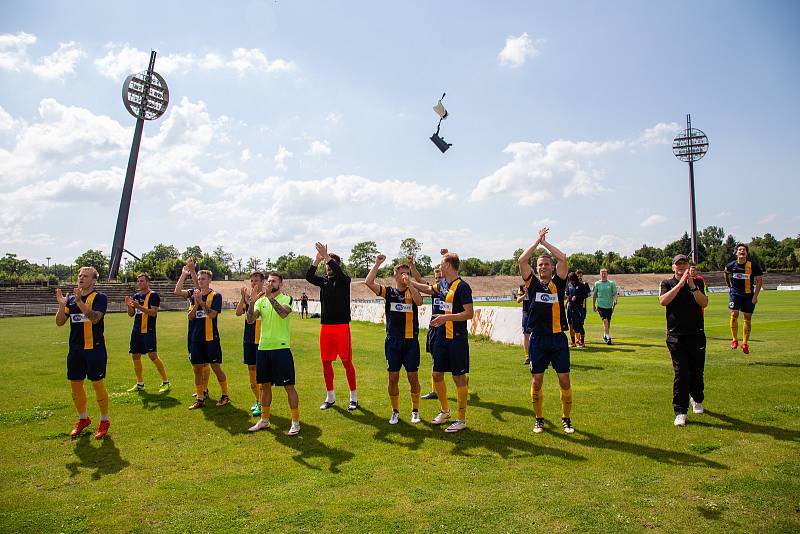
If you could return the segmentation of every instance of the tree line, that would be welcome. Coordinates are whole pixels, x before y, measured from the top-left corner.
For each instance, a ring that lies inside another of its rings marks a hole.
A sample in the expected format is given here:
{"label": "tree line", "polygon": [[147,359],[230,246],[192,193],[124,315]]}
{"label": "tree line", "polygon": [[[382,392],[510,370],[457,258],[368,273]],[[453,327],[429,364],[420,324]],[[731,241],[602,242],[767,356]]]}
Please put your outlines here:
{"label": "tree line", "polygon": [[[252,271],[278,271],[288,278],[303,278],[313,258],[291,252],[275,258],[236,258],[220,245],[208,253],[197,246],[190,246],[181,252],[173,245],[159,244],[139,258],[126,258],[118,278],[132,281],[138,272],[148,272],[154,279],[177,280],[187,258],[192,257],[201,269],[211,269],[215,279],[246,279]],[[616,252],[598,250],[593,253],[574,253],[569,256],[571,270],[581,269],[585,274],[596,274],[603,267],[613,274],[632,273],[657,273],[670,272],[672,258],[678,254],[690,254],[691,242],[687,232],[678,239],[661,248],[644,244],[630,256],[623,256]],[[9,252],[0,259],[0,282],[6,285],[24,283],[51,283],[75,278],[78,266],[95,266],[102,281],[108,277],[110,259],[102,251],[90,249],[78,256],[71,265],[57,264],[50,265],[36,264]],[[760,237],[752,237],[748,244],[752,255],[767,271],[800,272],[800,235],[785,238],[779,241],[769,232]],[[698,233],[699,269],[706,271],[720,271],[734,256],[734,249],[738,239],[716,226],[709,226]],[[461,275],[470,276],[518,275],[517,260],[524,249],[515,250],[511,258],[498,260],[484,260],[473,257],[461,258]],[[421,253],[423,244],[411,236],[401,241],[396,257],[379,271],[379,276],[390,276],[394,266],[413,256],[420,272],[426,276],[432,274],[434,262],[430,256]],[[354,245],[347,257],[340,251],[348,271],[355,278],[365,277],[379,252],[376,241],[363,241]]]}

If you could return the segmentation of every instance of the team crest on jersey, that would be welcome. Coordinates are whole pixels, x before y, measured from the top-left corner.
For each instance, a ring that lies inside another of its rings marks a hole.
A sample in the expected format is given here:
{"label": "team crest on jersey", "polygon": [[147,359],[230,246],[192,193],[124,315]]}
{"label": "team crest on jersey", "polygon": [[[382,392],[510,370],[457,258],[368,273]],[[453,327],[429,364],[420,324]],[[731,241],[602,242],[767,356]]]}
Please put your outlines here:
{"label": "team crest on jersey", "polygon": [[549,304],[553,304],[558,303],[558,294],[538,292],[535,295],[535,301],[540,303]]}
{"label": "team crest on jersey", "polygon": [[402,313],[409,313],[413,312],[413,308],[412,304],[402,303],[390,303],[389,307],[390,311]]}
{"label": "team crest on jersey", "polygon": [[732,278],[737,279],[743,280],[749,278],[749,275],[745,273],[732,273]]}
{"label": "team crest on jersey", "polygon": [[74,323],[82,323],[86,321],[86,318],[84,314],[71,314],[71,322]]}

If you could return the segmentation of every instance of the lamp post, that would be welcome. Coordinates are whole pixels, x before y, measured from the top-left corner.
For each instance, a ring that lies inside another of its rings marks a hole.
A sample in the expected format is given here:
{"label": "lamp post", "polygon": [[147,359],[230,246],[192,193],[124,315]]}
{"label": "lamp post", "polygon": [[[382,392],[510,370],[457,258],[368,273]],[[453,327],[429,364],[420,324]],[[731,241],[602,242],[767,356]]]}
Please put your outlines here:
{"label": "lamp post", "polygon": [[699,262],[697,243],[697,231],[695,197],[694,172],[694,162],[699,160],[707,153],[709,144],[706,134],[700,130],[692,128],[691,123],[691,116],[687,113],[686,125],[686,129],[675,137],[672,144],[673,154],[680,160],[689,164],[689,190],[690,196],[689,201],[691,233],[691,258],[694,263]]}

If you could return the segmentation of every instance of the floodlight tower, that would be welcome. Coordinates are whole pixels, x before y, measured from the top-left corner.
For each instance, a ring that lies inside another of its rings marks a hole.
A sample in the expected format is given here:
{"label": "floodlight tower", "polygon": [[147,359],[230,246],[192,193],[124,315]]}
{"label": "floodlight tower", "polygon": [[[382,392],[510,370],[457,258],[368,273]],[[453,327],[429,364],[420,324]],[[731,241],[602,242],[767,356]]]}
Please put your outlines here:
{"label": "floodlight tower", "polygon": [[690,203],[691,233],[691,259],[696,264],[699,260],[697,244],[697,226],[696,217],[694,176],[693,163],[699,160],[707,153],[709,144],[708,139],[705,133],[698,129],[693,129],[691,125],[691,116],[687,113],[686,124],[686,128],[674,138],[672,146],[673,154],[680,160],[689,164],[689,181]]}
{"label": "floodlight tower", "polygon": [[124,82],[122,90],[122,96],[124,104],[129,113],[137,118],[118,215],[111,254],[109,274],[109,281],[116,280],[123,252],[134,179],[143,129],[144,121],[157,119],[165,113],[169,102],[169,90],[163,77],[154,71],[156,51],[151,51],[149,66],[146,71],[129,75]]}

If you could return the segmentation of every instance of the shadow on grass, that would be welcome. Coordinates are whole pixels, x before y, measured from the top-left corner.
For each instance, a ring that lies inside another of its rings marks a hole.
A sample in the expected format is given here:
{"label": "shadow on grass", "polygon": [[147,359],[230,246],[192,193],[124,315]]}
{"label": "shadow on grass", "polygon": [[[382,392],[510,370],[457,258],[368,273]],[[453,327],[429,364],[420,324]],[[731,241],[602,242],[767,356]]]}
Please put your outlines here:
{"label": "shadow on grass", "polygon": [[510,406],[492,402],[485,401],[481,399],[478,393],[474,392],[470,394],[468,402],[468,407],[483,408],[489,410],[491,414],[496,420],[504,422],[507,420],[502,416],[505,413],[527,417],[533,417],[533,410],[515,406]]}
{"label": "shadow on grass", "polygon": [[92,480],[99,480],[103,475],[116,474],[131,464],[122,458],[119,449],[115,446],[114,442],[108,435],[102,439],[99,447],[93,447],[91,434],[85,433],[76,440],[74,451],[79,461],[67,463],[65,466],[69,472],[71,477],[77,476],[82,469],[94,470],[91,475]]}
{"label": "shadow on grass", "polygon": [[588,365],[584,364],[578,364],[570,362],[570,370],[579,370],[583,371],[600,370],[605,370],[605,368],[601,366]]}
{"label": "shadow on grass", "polygon": [[614,341],[612,346],[623,346],[646,347],[661,347],[664,345],[663,342],[649,342],[619,341]]}
{"label": "shadow on grass", "polygon": [[[488,433],[470,428],[455,434],[444,433],[444,426],[435,428],[428,422],[412,425],[403,421],[396,425],[389,425],[387,418],[377,416],[374,412],[362,407],[357,410],[345,414],[355,421],[375,429],[374,438],[387,444],[403,446],[411,450],[418,450],[427,439],[453,444],[452,454],[460,456],[476,456],[469,451],[482,449],[506,459],[513,457],[532,457],[547,455],[573,461],[585,461],[584,457],[562,450],[550,447],[537,445],[533,442],[494,433]],[[343,408],[333,407],[341,412],[346,412]]]}
{"label": "shadow on grass", "polygon": [[320,441],[322,433],[319,427],[301,421],[301,433],[295,436],[285,435],[291,424],[291,419],[283,417],[271,415],[270,420],[273,426],[270,430],[265,430],[255,434],[261,434],[268,431],[273,434],[276,442],[297,452],[292,458],[296,462],[307,468],[315,470],[323,470],[307,461],[312,458],[321,458],[329,462],[328,470],[332,473],[340,473],[339,466],[353,459],[355,455],[349,451],[328,446]]}
{"label": "shadow on grass", "polygon": [[607,438],[587,432],[576,430],[572,436],[565,435],[561,430],[555,430],[551,427],[546,427],[545,431],[554,436],[581,445],[589,447],[611,450],[648,458],[661,463],[697,467],[707,467],[717,469],[729,469],[725,465],[696,455],[612,439]]}
{"label": "shadow on grass", "polygon": [[704,414],[719,420],[726,424],[712,423],[702,420],[692,421],[692,425],[704,426],[726,430],[731,430],[748,433],[765,435],[777,440],[795,442],[800,442],[800,431],[793,430],[772,426],[753,423],[705,409]]}
{"label": "shadow on grass", "polygon": [[165,409],[169,409],[174,408],[183,404],[177,398],[163,394],[155,394],[144,391],[139,391],[138,394],[142,402],[142,408],[146,410]]}
{"label": "shadow on grass", "polygon": [[205,418],[227,432],[231,435],[238,435],[247,433],[247,429],[252,425],[254,420],[250,411],[238,408],[231,403],[225,406],[217,407],[214,401],[207,400],[206,406],[199,409],[203,414]]}
{"label": "shadow on grass", "polygon": [[584,351],[588,353],[607,352],[635,352],[635,349],[631,348],[621,348],[620,344],[615,343],[611,345],[599,344],[588,344],[582,349],[579,351]]}
{"label": "shadow on grass", "polygon": [[754,365],[771,367],[794,368],[800,368],[800,364],[795,363],[783,362],[761,362],[754,361],[746,364],[749,365]]}

